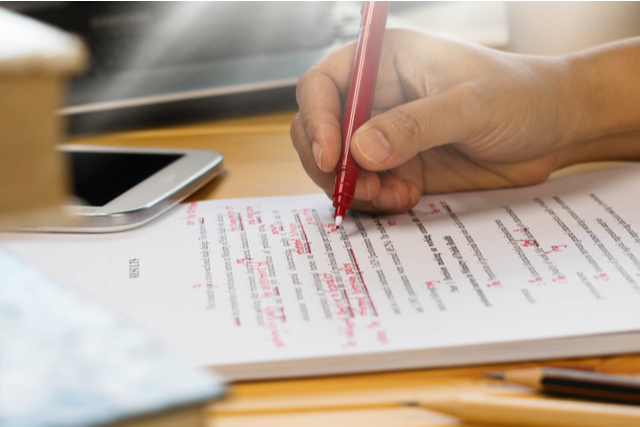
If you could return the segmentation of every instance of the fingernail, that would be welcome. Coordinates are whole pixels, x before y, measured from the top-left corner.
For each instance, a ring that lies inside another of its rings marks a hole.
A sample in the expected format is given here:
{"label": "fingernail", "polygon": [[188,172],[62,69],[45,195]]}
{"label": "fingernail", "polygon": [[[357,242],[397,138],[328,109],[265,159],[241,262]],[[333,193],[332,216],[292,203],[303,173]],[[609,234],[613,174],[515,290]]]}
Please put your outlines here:
{"label": "fingernail", "polygon": [[369,180],[369,175],[365,173],[361,175],[359,179],[356,187],[355,198],[362,200],[371,200],[371,188]]}
{"label": "fingernail", "polygon": [[376,129],[372,128],[355,137],[355,145],[359,152],[368,160],[374,164],[379,164],[392,155],[390,144],[382,133]]}
{"label": "fingernail", "polygon": [[396,188],[394,186],[393,188],[396,201],[396,206],[399,210],[402,206],[401,199],[399,194]]}
{"label": "fingernail", "polygon": [[371,192],[371,188],[370,184],[369,177],[368,175],[365,175],[366,180],[367,192],[367,199],[371,199],[372,194]]}
{"label": "fingernail", "polygon": [[322,162],[321,164],[323,147],[318,143],[314,141],[313,143],[312,141],[312,152],[315,160],[319,168],[322,169]]}
{"label": "fingernail", "polygon": [[412,205],[413,206],[417,205],[416,204],[416,200],[412,190],[410,190],[409,193]]}

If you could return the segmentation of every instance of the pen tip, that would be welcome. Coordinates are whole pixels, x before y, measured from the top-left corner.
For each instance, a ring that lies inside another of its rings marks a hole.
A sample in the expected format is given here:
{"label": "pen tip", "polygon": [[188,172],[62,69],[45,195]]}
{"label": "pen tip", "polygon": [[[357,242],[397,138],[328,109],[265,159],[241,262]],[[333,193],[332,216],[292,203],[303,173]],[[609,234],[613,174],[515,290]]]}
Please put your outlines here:
{"label": "pen tip", "polygon": [[340,227],[342,223],[343,219],[343,217],[341,216],[336,216],[335,219],[335,223],[336,227]]}
{"label": "pen tip", "polygon": [[502,380],[504,379],[504,372],[490,371],[485,371],[487,372],[483,372],[483,376],[489,378],[497,379]]}

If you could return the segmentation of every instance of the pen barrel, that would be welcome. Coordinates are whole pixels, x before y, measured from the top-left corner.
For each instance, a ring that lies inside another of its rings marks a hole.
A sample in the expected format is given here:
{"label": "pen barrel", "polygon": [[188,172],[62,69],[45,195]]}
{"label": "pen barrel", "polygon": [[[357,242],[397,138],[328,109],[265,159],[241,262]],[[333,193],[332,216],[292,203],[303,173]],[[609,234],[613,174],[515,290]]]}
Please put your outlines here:
{"label": "pen barrel", "polygon": [[588,372],[553,369],[548,368],[543,370],[544,375],[540,381],[540,387],[543,392],[561,395],[573,396],[614,402],[640,404],[640,380],[636,378],[602,374]]}
{"label": "pen barrel", "polygon": [[370,118],[384,35],[384,31],[390,2],[369,1],[363,3],[362,19],[348,94],[342,125],[342,150],[338,165],[335,170],[336,183],[334,187],[334,204],[345,205],[347,210],[355,194],[355,183],[360,175],[360,171],[351,154],[350,148],[352,135],[358,128]]}
{"label": "pen barrel", "polygon": [[353,133],[370,118],[382,48],[384,33],[389,6],[389,2],[368,1],[364,3],[362,19],[348,94],[342,124],[343,158],[350,152],[344,148],[349,147]]}
{"label": "pen barrel", "polygon": [[336,181],[332,195],[334,208],[336,209],[335,216],[340,216],[344,217],[346,211],[350,206],[353,200],[357,181],[360,175],[360,171],[356,166],[347,165],[346,166],[335,171]]}

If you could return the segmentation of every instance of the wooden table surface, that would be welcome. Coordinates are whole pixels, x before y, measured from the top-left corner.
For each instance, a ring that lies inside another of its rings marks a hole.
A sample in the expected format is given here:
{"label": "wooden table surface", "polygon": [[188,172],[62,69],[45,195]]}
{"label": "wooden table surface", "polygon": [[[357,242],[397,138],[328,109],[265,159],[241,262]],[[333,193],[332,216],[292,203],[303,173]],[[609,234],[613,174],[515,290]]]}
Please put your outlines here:
{"label": "wooden table surface", "polygon": [[[212,427],[276,426],[280,427],[299,426],[363,426],[376,427],[456,425],[458,421],[452,418],[400,403],[448,390],[470,389],[486,392],[527,393],[515,388],[506,388],[496,382],[481,378],[482,371],[517,367],[546,365],[582,368],[611,373],[640,373],[640,355],[623,356],[501,365],[422,370],[304,379],[247,382],[230,385],[228,398],[208,408],[208,425]],[[72,143],[150,147],[173,147],[217,150],[225,155],[225,173],[197,192],[190,200],[198,200],[307,194],[321,192],[303,171],[289,137],[289,125],[295,113],[291,112],[159,129],[74,138]]]}

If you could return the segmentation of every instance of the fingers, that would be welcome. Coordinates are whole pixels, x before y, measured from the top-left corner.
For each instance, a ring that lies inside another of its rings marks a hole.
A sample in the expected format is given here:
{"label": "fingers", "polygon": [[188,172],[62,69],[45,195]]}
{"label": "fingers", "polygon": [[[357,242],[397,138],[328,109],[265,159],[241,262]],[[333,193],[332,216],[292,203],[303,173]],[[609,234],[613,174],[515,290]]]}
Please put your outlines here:
{"label": "fingers", "polygon": [[[401,178],[404,170],[395,172],[398,176],[391,173],[379,173],[363,170],[356,186],[355,198],[351,207],[357,210],[396,213],[405,211],[415,206],[420,198],[420,191],[417,185],[410,180]],[[313,158],[312,150],[304,131],[298,114],[294,119],[291,129],[291,136],[304,168],[313,181],[329,195],[332,193],[335,178],[332,172],[325,172],[319,169]]]}
{"label": "fingers", "polygon": [[[304,169],[311,179],[328,194],[332,192],[335,180],[333,170],[326,172],[320,169],[315,161],[312,147],[304,130],[301,122],[300,113],[294,119],[291,128],[291,136],[293,144],[297,151]],[[377,173],[368,171],[363,171],[356,185],[355,200],[370,201],[377,196],[380,190],[380,180]]]}
{"label": "fingers", "polygon": [[481,93],[474,84],[466,83],[432,96],[401,105],[373,117],[355,132],[352,141],[351,151],[357,163],[365,169],[377,171],[392,169],[408,161],[420,152],[439,146],[468,139],[482,122],[480,117],[483,113],[477,98]]}
{"label": "fingers", "polygon": [[333,185],[333,175],[320,169],[315,161],[310,141],[303,127],[299,112],[293,120],[290,132],[294,147],[297,151],[303,167],[308,176],[313,180],[315,184],[322,188],[325,192],[330,190]]}
{"label": "fingers", "polygon": [[367,212],[372,212],[389,214],[402,213],[416,206],[420,197],[420,192],[415,184],[401,179],[393,175],[386,173],[382,173],[379,175],[380,183],[380,187],[376,197],[369,201],[361,200],[354,200],[351,206],[352,209]]}
{"label": "fingers", "polygon": [[313,157],[319,169],[325,172],[331,172],[335,167],[339,158],[341,149],[341,95],[347,92],[355,48],[355,44],[351,43],[331,53],[308,71],[301,77],[297,87],[296,96],[299,107],[300,120],[310,146]]}
{"label": "fingers", "polygon": [[418,203],[420,196],[420,192],[416,185],[391,174],[381,174],[380,179],[380,190],[375,198],[372,200],[372,204],[377,210],[391,212],[402,212],[412,208]]}

